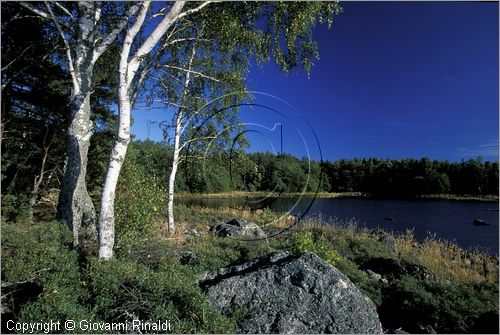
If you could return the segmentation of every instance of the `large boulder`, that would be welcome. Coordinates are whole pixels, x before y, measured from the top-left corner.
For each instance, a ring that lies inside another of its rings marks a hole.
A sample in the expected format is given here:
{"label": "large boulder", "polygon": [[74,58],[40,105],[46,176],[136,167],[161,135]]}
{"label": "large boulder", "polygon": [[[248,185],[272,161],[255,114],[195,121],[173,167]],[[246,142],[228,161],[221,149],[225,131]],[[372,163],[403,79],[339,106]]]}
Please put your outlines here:
{"label": "large boulder", "polygon": [[351,281],[334,267],[326,263],[314,254],[308,253],[298,256],[288,252],[278,251],[243,264],[222,269],[215,273],[203,275],[199,282],[200,286],[208,295],[212,303],[224,314],[231,314],[237,311],[243,312],[243,318],[239,325],[242,332],[249,333],[382,333],[381,325],[373,303],[359,291]]}
{"label": "large boulder", "polygon": [[259,226],[254,223],[241,220],[237,219],[233,219],[226,223],[220,223],[210,228],[210,232],[218,236],[223,237],[229,237],[248,240],[261,239],[267,238],[266,234]]}

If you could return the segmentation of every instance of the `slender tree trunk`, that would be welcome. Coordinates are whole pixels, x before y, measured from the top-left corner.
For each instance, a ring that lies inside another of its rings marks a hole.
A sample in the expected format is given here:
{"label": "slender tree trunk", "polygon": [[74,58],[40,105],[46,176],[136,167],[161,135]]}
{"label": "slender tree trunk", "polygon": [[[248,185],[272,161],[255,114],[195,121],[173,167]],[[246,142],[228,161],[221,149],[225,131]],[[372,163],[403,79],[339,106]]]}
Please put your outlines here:
{"label": "slender tree trunk", "polygon": [[105,260],[110,259],[113,255],[113,250],[115,235],[115,222],[114,211],[115,193],[119,176],[130,140],[130,120],[132,101],[129,91],[138,69],[142,62],[144,57],[148,55],[168,29],[175,21],[184,5],[184,2],[179,1],[174,4],[166,16],[150,34],[136,52],[129,62],[129,57],[131,46],[136,36],[144,23],[145,17],[150,5],[150,1],[144,1],[135,23],[127,32],[122,49],[119,70],[119,113],[120,121],[118,137],[113,150],[101,198],[101,210],[99,218],[100,235],[99,258]]}
{"label": "slender tree trunk", "polygon": [[179,162],[180,144],[180,136],[182,125],[182,121],[183,115],[182,111],[179,111],[176,120],[176,125],[174,143],[173,157],[172,168],[169,176],[168,191],[167,214],[167,227],[169,233],[173,233],[175,229],[174,214],[174,198],[175,180]]}
{"label": "slender tree trunk", "polygon": [[[174,194],[176,173],[178,168],[180,152],[182,148],[180,144],[180,139],[182,128],[182,123],[184,116],[183,110],[181,106],[178,111],[176,117],[176,124],[174,138],[174,146],[172,168],[169,178],[168,200],[167,205],[167,227],[169,233],[173,233],[175,229],[174,214]],[[196,52],[196,45],[194,45],[192,50],[190,59],[188,65],[188,71],[186,72],[184,85],[183,90],[183,99],[184,101],[188,93],[189,85],[191,78],[191,70],[194,59]]]}
{"label": "slender tree trunk", "polygon": [[[45,167],[48,156],[48,153],[50,145],[49,146],[45,146],[45,139],[44,141],[44,151],[41,164],[40,170],[40,174],[36,176],[35,176],[33,189],[29,202],[28,215],[28,219],[31,220],[33,219],[33,209],[36,204],[37,203],[40,191],[40,187],[43,181],[43,180],[45,173]],[[48,128],[47,131],[48,133]]]}
{"label": "slender tree trunk", "polygon": [[117,185],[119,176],[125,157],[128,145],[130,141],[130,119],[131,105],[128,94],[128,86],[126,80],[126,68],[124,72],[120,71],[119,104],[120,123],[119,125],[118,138],[113,149],[109,165],[101,198],[101,207],[99,221],[100,242],[99,253],[99,258],[106,260],[113,256],[113,249],[115,237],[115,218],[114,214],[115,192]]}
{"label": "slender tree trunk", "polygon": [[112,151],[101,198],[101,207],[99,219],[99,258],[105,260],[110,259],[113,255],[113,250],[115,238],[115,217],[114,212],[115,194],[119,176],[125,157],[130,139],[130,127],[131,101],[129,91],[135,72],[130,73],[128,60],[132,43],[143,24],[150,2],[144,2],[135,23],[127,32],[124,41],[120,56],[118,97],[119,107],[119,120],[118,138]]}

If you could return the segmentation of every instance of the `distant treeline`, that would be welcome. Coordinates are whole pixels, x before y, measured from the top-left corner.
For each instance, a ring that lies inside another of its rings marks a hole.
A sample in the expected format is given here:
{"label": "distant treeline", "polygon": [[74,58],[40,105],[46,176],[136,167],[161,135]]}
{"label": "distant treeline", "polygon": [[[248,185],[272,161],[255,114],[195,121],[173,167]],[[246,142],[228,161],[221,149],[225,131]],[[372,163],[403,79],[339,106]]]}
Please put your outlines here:
{"label": "distant treeline", "polygon": [[[498,162],[484,161],[480,158],[457,162],[431,160],[427,158],[394,160],[373,158],[363,159],[346,159],[322,162],[299,159],[288,154],[276,155],[265,153],[219,152],[202,158],[186,159],[182,165],[176,182],[178,191],[189,191],[197,193],[206,193],[225,192],[234,190],[250,191],[300,192],[304,190],[310,192],[318,191],[325,192],[362,192],[387,196],[411,196],[431,194],[484,195],[498,194],[499,182],[498,178],[499,170]],[[171,149],[164,145],[149,141],[133,143],[130,165],[136,163],[159,180],[167,180],[170,166]]]}

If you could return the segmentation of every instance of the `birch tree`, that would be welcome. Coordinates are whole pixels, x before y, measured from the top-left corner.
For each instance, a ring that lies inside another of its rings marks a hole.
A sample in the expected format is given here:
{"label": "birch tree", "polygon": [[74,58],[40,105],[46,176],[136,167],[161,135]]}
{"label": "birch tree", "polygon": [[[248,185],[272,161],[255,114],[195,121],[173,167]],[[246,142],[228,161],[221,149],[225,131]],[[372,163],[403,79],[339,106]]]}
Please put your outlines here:
{"label": "birch tree", "polygon": [[[250,97],[245,93],[247,86],[245,82],[251,57],[259,64],[273,59],[284,72],[288,72],[299,65],[309,73],[313,59],[318,58],[317,49],[312,36],[312,29],[317,22],[331,24],[333,15],[339,12],[337,3],[317,4],[297,3],[223,3],[212,6],[197,17],[191,26],[203,27],[203,35],[198,28],[193,30],[194,36],[184,36],[182,40],[189,40],[193,44],[191,55],[183,65],[162,64],[163,68],[180,71],[184,80],[170,80],[176,76],[172,73],[163,74],[162,84],[166,91],[165,98],[166,103],[177,108],[170,124],[173,153],[171,169],[168,182],[167,215],[166,225],[169,232],[173,232],[175,228],[174,209],[175,181],[178,168],[183,158],[182,152],[187,150],[191,145],[205,141],[219,140],[218,149],[230,143],[231,129],[233,133],[238,133],[238,128],[227,126],[237,120],[238,103]],[[182,92],[175,95],[175,82]],[[201,56],[196,58],[197,51]]]}
{"label": "birch tree", "polygon": [[[130,138],[130,115],[132,107],[141,89],[141,85],[154,79],[161,84],[154,87],[148,86],[152,100],[160,99],[174,111],[171,127],[174,150],[172,167],[168,183],[167,228],[172,233],[174,229],[173,202],[175,190],[175,178],[181,159],[180,154],[193,139],[188,139],[181,133],[188,120],[201,120],[223,106],[229,106],[244,98],[245,94],[226,94],[233,90],[240,92],[244,91],[244,81],[250,59],[254,55],[260,63],[273,57],[283,70],[289,70],[296,66],[298,60],[304,61],[302,65],[307,71],[316,51],[310,33],[312,27],[317,20],[327,20],[338,8],[335,4],[295,5],[244,3],[216,3],[209,5],[211,1],[193,3],[177,2],[164,6],[155,12],[148,1],[142,3],[137,19],[126,31],[121,52],[119,72],[120,83],[118,88],[120,121],[117,140],[110,161],[101,199],[101,210],[99,219],[100,235],[99,257],[107,260],[113,255],[115,225],[114,210],[115,192],[120,172]],[[163,17],[151,32],[144,34],[146,22],[157,17]],[[218,122],[227,121],[233,113],[229,110],[225,113],[218,113]],[[282,37],[291,41],[284,52],[280,46]],[[201,109],[206,102],[222,96],[207,108]],[[263,29],[258,25],[263,19],[267,24]]]}
{"label": "birch tree", "polygon": [[[100,243],[99,254],[100,259],[108,259],[112,257],[114,244],[115,226],[114,206],[116,186],[130,140],[130,122],[131,108],[135,94],[132,90],[134,83],[137,92],[148,74],[148,69],[143,69],[135,82],[140,67],[148,56],[154,49],[170,28],[174,26],[176,22],[186,16],[196,13],[211,2],[209,1],[200,4],[196,3],[196,7],[182,11],[186,3],[182,1],[177,1],[172,4],[163,18],[147,36],[133,54],[132,48],[141,29],[145,22],[147,13],[151,6],[150,1],[143,1],[138,16],[134,23],[127,29],[120,55],[118,96],[119,110],[119,123],[118,136],[112,152],[101,198],[101,208],[99,220]],[[152,16],[162,16],[166,6]]]}
{"label": "birch tree", "polygon": [[[81,239],[93,239],[97,237],[95,208],[88,193],[85,181],[88,157],[88,152],[93,126],[90,117],[90,97],[92,89],[93,71],[96,62],[115,40],[128,21],[138,11],[138,7],[135,3],[120,17],[112,27],[106,26],[102,19],[102,2],[80,1],[73,8],[69,8],[67,3],[55,2],[36,3],[20,2],[21,6],[43,19],[51,21],[59,34],[64,45],[67,68],[71,78],[72,90],[69,108],[69,118],[68,137],[65,170],[58,203],[58,219],[63,220],[69,225],[73,232],[74,244],[78,245]],[[108,31],[101,36],[101,31]]]}

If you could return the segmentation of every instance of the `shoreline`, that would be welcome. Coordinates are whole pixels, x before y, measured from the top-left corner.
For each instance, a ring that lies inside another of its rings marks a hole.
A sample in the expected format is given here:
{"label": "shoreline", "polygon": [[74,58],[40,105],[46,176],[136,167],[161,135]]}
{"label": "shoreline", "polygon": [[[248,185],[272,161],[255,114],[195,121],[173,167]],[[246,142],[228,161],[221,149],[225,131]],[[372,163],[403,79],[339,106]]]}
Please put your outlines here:
{"label": "shoreline", "polygon": [[498,203],[499,199],[499,195],[467,195],[445,194],[433,194],[410,197],[392,196],[384,196],[361,192],[320,192],[316,193],[312,192],[298,193],[294,192],[288,193],[275,194],[271,192],[264,192],[260,191],[256,192],[251,192],[238,191],[234,192],[208,193],[180,193],[176,195],[178,199],[227,199],[250,198],[268,197],[269,196],[275,197],[290,198],[302,196],[307,197],[314,197],[323,199],[334,198],[357,198],[376,199],[399,200],[440,200],[463,201],[492,202]]}

